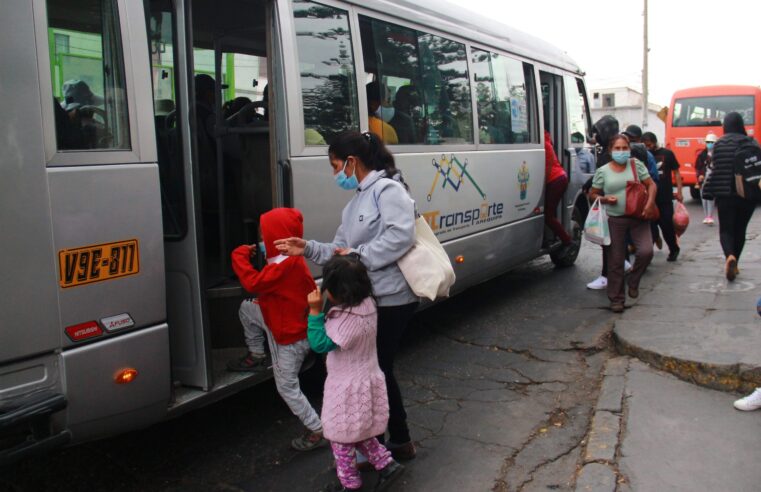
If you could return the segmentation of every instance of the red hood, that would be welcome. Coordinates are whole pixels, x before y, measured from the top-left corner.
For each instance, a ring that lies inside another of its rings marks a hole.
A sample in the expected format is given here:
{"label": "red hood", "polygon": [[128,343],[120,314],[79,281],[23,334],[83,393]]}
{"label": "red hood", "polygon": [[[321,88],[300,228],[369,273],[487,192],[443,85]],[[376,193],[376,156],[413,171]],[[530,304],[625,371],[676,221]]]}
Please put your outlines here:
{"label": "red hood", "polygon": [[300,211],[294,208],[276,208],[260,216],[260,224],[262,239],[265,244],[268,259],[280,255],[274,244],[274,240],[303,236],[303,217]]}

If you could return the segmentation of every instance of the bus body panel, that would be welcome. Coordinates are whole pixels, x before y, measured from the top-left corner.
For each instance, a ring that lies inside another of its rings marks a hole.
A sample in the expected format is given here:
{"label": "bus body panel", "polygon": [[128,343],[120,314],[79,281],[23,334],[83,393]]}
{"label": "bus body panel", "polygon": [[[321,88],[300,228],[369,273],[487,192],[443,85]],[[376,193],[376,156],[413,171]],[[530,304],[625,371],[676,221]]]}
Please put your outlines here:
{"label": "bus body panel", "polygon": [[[424,216],[442,243],[469,237],[478,233],[510,225],[511,232],[504,230],[497,235],[502,242],[490,242],[469,250],[463,267],[478,270],[510,266],[538,255],[541,245],[543,221],[525,221],[538,215],[543,206],[544,172],[544,151],[538,147],[523,150],[468,152],[447,152],[435,151],[413,154],[397,154],[395,158],[420,214]],[[331,242],[341,220],[341,212],[354,192],[343,191],[335,185],[326,156],[316,157],[292,158],[294,205],[304,213],[304,237],[324,242]],[[458,272],[458,289],[471,285],[466,274],[461,277]],[[485,277],[476,275],[473,282],[482,281]]]}
{"label": "bus body panel", "polygon": [[666,122],[665,128],[666,141],[665,146],[674,152],[679,163],[683,184],[687,186],[696,184],[696,175],[695,166],[698,155],[705,147],[705,137],[710,132],[720,137],[724,134],[721,123],[704,126],[674,126],[675,106],[679,101],[688,98],[720,96],[751,96],[755,98],[753,104],[755,115],[755,121],[751,124],[746,124],[746,130],[749,135],[758,137],[761,133],[761,89],[754,86],[710,86],[685,89],[676,91],[672,97]]}
{"label": "bus body panel", "polygon": [[5,50],[4,63],[6,73],[0,86],[0,97],[4,102],[3,116],[0,120],[0,194],[2,201],[0,208],[0,229],[4,232],[0,254],[0,363],[51,351],[61,346],[61,335],[58,325],[58,309],[55,256],[51,240],[51,215],[47,183],[45,177],[45,158],[42,129],[40,122],[40,102],[34,31],[32,5],[26,0],[14,0],[10,3],[4,2],[3,15],[0,19],[0,45],[14,48]]}
{"label": "bus body panel", "polygon": [[[170,396],[170,360],[167,324],[152,327],[63,352],[63,362],[66,394],[69,402],[65,415],[65,423],[72,432],[74,441],[79,442],[149,425],[163,418],[166,414]],[[128,368],[137,369],[137,377],[129,384],[116,384],[114,378],[121,371]]]}
{"label": "bus body panel", "polygon": [[0,410],[6,404],[34,392],[45,391],[62,392],[61,361],[60,355],[55,353],[49,353],[45,355],[0,366]]}
{"label": "bus body panel", "polygon": [[[110,268],[114,259],[101,258],[98,262],[94,254],[84,269],[79,263],[72,266],[66,263],[73,260],[62,251],[118,242],[136,241],[136,251],[120,249],[117,268],[131,261],[137,262],[137,273],[94,282],[62,287],[59,293],[62,328],[91,321],[101,322],[106,318],[128,314],[134,323],[114,327],[113,332],[103,325],[103,336],[117,335],[123,331],[152,325],[166,320],[162,226],[161,222],[157,166],[153,164],[51,168],[48,177],[52,210],[54,246],[62,263],[58,281],[71,274],[70,268],[75,268],[73,275],[77,276],[84,272],[93,275],[93,270]],[[65,347],[72,345],[73,341],[66,337],[63,343]],[[86,253],[78,253],[79,260]]]}

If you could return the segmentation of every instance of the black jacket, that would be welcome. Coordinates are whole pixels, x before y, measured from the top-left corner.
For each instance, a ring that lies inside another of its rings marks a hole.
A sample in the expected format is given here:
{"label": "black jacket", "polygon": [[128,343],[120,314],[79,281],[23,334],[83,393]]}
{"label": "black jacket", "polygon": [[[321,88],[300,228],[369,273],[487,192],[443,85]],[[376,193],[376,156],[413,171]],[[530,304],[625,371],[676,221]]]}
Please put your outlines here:
{"label": "black jacket", "polygon": [[720,198],[731,197],[735,195],[734,156],[735,152],[741,143],[752,138],[742,134],[736,133],[728,133],[721,137],[716,143],[713,150],[712,164],[713,169],[708,177],[703,189],[705,193],[715,198]]}

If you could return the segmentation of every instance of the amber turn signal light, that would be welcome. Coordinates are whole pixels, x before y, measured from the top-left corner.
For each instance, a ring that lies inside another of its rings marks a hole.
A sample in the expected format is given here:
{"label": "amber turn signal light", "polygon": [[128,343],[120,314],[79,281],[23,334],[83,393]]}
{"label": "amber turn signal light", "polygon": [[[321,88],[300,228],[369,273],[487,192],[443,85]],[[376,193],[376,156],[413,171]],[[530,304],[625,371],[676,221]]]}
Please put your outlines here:
{"label": "amber turn signal light", "polygon": [[118,372],[115,378],[115,384],[127,384],[133,382],[136,378],[138,374],[137,370],[133,368],[128,368],[122,370]]}
{"label": "amber turn signal light", "polygon": [[457,264],[461,264],[464,263],[465,260],[463,255],[459,255],[455,257],[455,261]]}

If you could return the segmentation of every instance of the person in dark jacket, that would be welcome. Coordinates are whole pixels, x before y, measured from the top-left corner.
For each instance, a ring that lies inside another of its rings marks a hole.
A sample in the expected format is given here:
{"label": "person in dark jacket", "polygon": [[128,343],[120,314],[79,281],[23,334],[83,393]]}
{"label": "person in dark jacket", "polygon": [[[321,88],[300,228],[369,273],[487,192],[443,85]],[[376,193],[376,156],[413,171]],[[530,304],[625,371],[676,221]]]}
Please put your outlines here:
{"label": "person in dark jacket", "polygon": [[733,281],[739,273],[738,262],[744,246],[747,226],[754,212],[755,204],[737,195],[735,187],[734,162],[734,155],[739,146],[748,141],[754,141],[747,134],[742,116],[736,112],[730,112],[725,117],[723,123],[724,135],[716,142],[713,152],[713,170],[708,176],[703,190],[706,194],[715,198],[718,212],[721,245],[726,259],[725,264],[725,274],[728,281]]}

